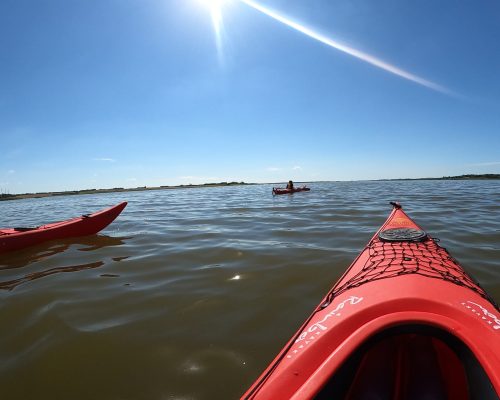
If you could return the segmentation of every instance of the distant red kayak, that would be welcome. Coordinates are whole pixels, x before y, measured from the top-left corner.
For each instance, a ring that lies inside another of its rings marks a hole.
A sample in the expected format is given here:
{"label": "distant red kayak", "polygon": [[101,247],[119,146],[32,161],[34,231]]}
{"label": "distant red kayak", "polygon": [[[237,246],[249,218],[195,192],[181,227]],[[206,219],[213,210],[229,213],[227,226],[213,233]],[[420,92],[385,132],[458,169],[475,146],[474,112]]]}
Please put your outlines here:
{"label": "distant red kayak", "polygon": [[296,192],[309,191],[310,191],[310,188],[309,188],[305,186],[302,187],[298,187],[293,189],[279,188],[274,188],[273,186],[273,194],[277,195],[286,194],[291,194]]}
{"label": "distant red kayak", "polygon": [[83,236],[95,234],[103,229],[111,223],[122,211],[126,206],[128,202],[123,202],[110,208],[86,215],[63,221],[36,227],[24,228],[12,228],[0,229],[0,253],[20,249],[50,240],[60,239]]}
{"label": "distant red kayak", "polygon": [[327,399],[350,400],[372,399],[403,400],[498,400],[500,393],[500,310],[484,290],[468,275],[451,255],[407,216],[398,203],[393,203],[394,209],[386,221],[356,259],[274,360],[245,394],[242,399]]}

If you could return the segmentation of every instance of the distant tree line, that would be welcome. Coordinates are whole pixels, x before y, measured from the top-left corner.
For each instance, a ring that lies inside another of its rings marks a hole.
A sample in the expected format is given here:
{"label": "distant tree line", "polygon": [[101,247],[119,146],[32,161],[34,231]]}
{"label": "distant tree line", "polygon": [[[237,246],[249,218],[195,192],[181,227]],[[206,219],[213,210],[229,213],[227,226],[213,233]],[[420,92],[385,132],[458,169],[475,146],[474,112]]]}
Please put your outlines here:
{"label": "distant tree line", "polygon": [[467,179],[500,179],[500,174],[468,174],[464,175],[456,176],[443,177],[442,179],[458,180]]}

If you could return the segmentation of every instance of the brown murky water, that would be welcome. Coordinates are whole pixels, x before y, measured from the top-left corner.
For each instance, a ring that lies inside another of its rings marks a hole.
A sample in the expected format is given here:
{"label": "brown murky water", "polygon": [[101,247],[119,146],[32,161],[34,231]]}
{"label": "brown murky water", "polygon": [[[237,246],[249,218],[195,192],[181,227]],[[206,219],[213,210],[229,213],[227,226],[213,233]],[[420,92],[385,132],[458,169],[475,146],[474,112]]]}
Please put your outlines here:
{"label": "brown murky water", "polygon": [[0,386],[2,399],[73,399],[149,399],[234,399],[239,397],[256,378],[359,252],[390,212],[389,200],[398,200],[418,223],[445,246],[496,300],[500,300],[500,181],[403,181],[399,182],[370,182],[314,183],[311,192],[272,197],[270,185],[193,189],[50,198],[0,202],[0,227],[48,223],[97,210],[127,200],[129,205],[115,222],[97,236],[48,243],[0,257]]}

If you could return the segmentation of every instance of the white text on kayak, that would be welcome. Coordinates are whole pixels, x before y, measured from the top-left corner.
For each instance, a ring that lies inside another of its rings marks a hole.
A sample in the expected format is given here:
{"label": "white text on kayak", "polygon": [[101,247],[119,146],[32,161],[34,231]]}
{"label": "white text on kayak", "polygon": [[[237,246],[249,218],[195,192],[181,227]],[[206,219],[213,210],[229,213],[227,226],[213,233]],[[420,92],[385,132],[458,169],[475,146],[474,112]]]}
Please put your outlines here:
{"label": "white text on kayak", "polygon": [[469,301],[467,301],[467,303],[471,304],[480,310],[482,314],[484,314],[483,320],[485,317],[488,318],[492,321],[487,323],[492,324],[493,321],[495,325],[492,325],[493,329],[497,330],[500,329],[500,319],[494,314],[482,306],[476,303]]}
{"label": "white text on kayak", "polygon": [[353,305],[357,304],[363,300],[363,297],[350,296],[349,298],[345,300],[338,304],[336,308],[328,313],[319,321],[311,325],[308,329],[303,332],[295,342],[295,343],[299,342],[303,340],[311,333],[319,329],[319,330],[323,331],[329,328],[325,324],[328,319],[335,316],[340,316],[339,311],[343,309],[347,303]]}

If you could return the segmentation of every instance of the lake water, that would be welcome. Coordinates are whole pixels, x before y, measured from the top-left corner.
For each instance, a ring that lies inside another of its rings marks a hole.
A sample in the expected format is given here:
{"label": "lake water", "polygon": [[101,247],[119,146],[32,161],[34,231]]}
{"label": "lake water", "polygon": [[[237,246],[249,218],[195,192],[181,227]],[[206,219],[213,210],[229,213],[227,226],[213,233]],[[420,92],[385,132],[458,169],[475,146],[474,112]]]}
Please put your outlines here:
{"label": "lake water", "polygon": [[0,386],[2,399],[51,399],[155,400],[236,399],[249,387],[365,245],[390,212],[389,200],[399,200],[411,217],[446,247],[498,302],[500,298],[500,181],[391,181],[387,182],[340,182],[314,183],[310,192],[272,197],[270,185],[184,189],[57,197],[0,202],[0,227],[35,225],[61,220],[108,207],[122,201],[129,201],[128,206],[113,224],[96,236],[53,242],[0,256]]}

